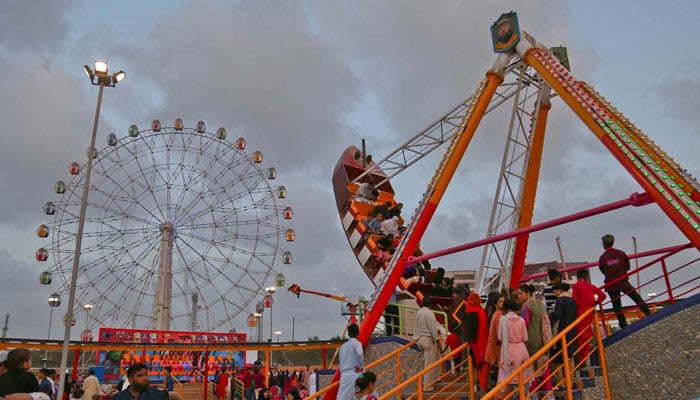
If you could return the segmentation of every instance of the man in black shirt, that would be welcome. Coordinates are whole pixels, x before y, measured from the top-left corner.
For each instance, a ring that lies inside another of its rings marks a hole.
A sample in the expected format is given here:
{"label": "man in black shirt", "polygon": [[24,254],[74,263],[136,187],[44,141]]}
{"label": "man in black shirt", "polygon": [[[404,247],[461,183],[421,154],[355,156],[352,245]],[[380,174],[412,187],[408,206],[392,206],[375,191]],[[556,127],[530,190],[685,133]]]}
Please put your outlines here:
{"label": "man in black shirt", "polygon": [[632,299],[638,305],[640,309],[645,315],[649,315],[650,311],[647,305],[629,282],[627,274],[630,268],[629,257],[621,250],[613,248],[615,237],[609,233],[601,237],[603,246],[606,249],[599,259],[599,268],[605,277],[605,289],[610,296],[613,305],[613,309],[617,316],[621,328],[627,327],[627,322],[622,307],[621,297],[623,293]]}
{"label": "man in black shirt", "polygon": [[145,364],[139,363],[131,366],[127,369],[127,376],[129,383],[129,387],[125,390],[119,392],[109,399],[113,400],[167,400],[169,395],[165,392],[149,385],[148,368]]}

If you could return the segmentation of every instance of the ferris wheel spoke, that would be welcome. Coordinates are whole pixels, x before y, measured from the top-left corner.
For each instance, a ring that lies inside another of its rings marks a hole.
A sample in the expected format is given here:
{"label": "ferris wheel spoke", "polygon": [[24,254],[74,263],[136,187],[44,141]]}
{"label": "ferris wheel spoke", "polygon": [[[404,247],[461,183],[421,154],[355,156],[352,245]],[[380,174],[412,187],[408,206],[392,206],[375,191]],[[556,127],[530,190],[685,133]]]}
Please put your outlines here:
{"label": "ferris wheel spoke", "polygon": [[[202,263],[209,266],[211,269],[217,273],[217,276],[222,278],[231,284],[235,286],[235,282],[231,280],[229,276],[217,265],[212,264],[210,257],[206,257],[196,249],[192,246],[185,242],[184,241],[185,246],[186,246],[193,252],[198,255]],[[213,277],[207,275],[206,279],[212,279]],[[227,266],[224,262],[223,266]],[[208,267],[205,271],[209,271]]]}
{"label": "ferris wheel spoke", "polygon": [[[159,220],[156,216],[150,209],[145,207],[139,202],[134,200],[141,197],[138,193],[133,190],[137,187],[141,187],[142,192],[152,192],[150,186],[144,186],[132,177],[132,173],[127,174],[127,185],[123,185],[122,183],[116,181],[112,176],[112,174],[104,174],[105,178],[112,184],[116,186],[115,191],[121,195],[117,196],[113,196],[101,190],[100,193],[104,193],[106,197],[115,200],[115,204],[119,204],[118,201],[122,201],[129,205],[126,209],[135,204],[140,207],[143,211],[152,216],[154,220],[158,221]],[[125,193],[129,193],[129,195],[122,195]],[[121,206],[118,208],[122,209]]]}
{"label": "ferris wheel spoke", "polygon": [[[244,185],[246,189],[241,191],[233,197],[229,197],[221,200],[225,200],[233,204],[237,200],[253,192],[252,188],[255,188],[264,178],[264,174],[260,171],[254,168],[253,164],[249,163],[244,166],[255,170],[251,173],[249,173],[247,168],[243,172],[238,174],[236,180],[229,183],[235,189],[237,185]],[[253,185],[248,186],[247,179],[251,177],[258,177],[259,179],[255,181]],[[225,189],[227,185],[226,183],[219,186],[219,193],[227,193]],[[190,204],[186,209],[190,209],[194,206]]]}
{"label": "ferris wheel spoke", "polygon": [[[176,247],[179,254],[181,258],[181,260],[185,260],[185,265],[187,265],[186,272],[196,288],[199,290],[208,282],[214,282],[207,269],[200,268],[200,269],[196,268],[199,263],[204,262],[200,255],[200,257],[196,263],[192,262],[187,262],[188,258],[183,254],[183,250],[177,242]],[[205,271],[202,272],[201,269]],[[186,243],[186,247],[188,247]]]}
{"label": "ferris wheel spoke", "polygon": [[[229,196],[221,196],[228,193],[227,188],[230,185],[234,187],[238,184],[245,184],[248,175],[242,174],[238,174],[236,181],[230,182],[222,182],[218,186],[218,190],[207,192],[207,198],[211,195],[215,195],[215,200],[212,204],[212,207],[217,207],[220,205],[232,204],[239,198],[232,198]],[[253,183],[257,185],[260,183],[264,177],[261,171],[255,169],[251,175],[260,178],[262,178]],[[251,192],[250,187],[246,187],[246,191],[239,192],[243,195]],[[219,182],[219,176],[215,176],[211,179],[215,182]],[[223,173],[227,171],[224,168],[220,173],[221,177],[223,177]]]}
{"label": "ferris wheel spoke", "polygon": [[[134,240],[130,241],[126,241],[122,236],[121,240],[121,244],[113,244],[103,243],[100,247],[104,253],[110,256],[109,259],[119,263],[123,256],[132,255],[131,250],[127,251],[123,249],[141,249],[141,253],[139,253],[137,259],[140,259],[151,252],[157,250],[159,251],[160,233],[153,232],[149,234],[139,235],[134,236]],[[132,257],[130,260],[131,266],[137,260]],[[103,250],[113,250],[110,252],[106,252]]]}
{"label": "ferris wheel spoke", "polygon": [[[196,239],[201,242],[207,243],[213,240],[198,235],[185,233],[182,233],[178,236],[183,237],[188,237],[194,239]],[[242,254],[249,255],[253,254],[253,253],[244,248],[240,247],[232,246],[228,246],[233,252],[238,252]],[[220,243],[226,245],[226,241],[219,242],[213,242],[216,243]],[[255,239],[257,237],[251,237],[251,239]]]}
{"label": "ferris wheel spoke", "polygon": [[[228,191],[222,184],[217,189],[212,190],[207,186],[207,190],[194,190],[195,194],[191,194],[187,204],[183,205],[185,201],[185,194],[190,194],[183,192],[182,195],[183,195],[179,201],[176,208],[177,211],[175,220],[179,220],[183,218],[185,214],[180,210],[187,210],[186,212],[195,208],[198,203],[204,201],[204,199],[214,194]],[[203,179],[188,179],[187,182],[189,182],[188,187],[204,186],[205,182],[209,180],[209,171],[205,170],[197,175]]]}
{"label": "ferris wheel spoke", "polygon": [[[202,171],[197,174],[194,174],[195,171],[188,171],[192,177],[184,176],[184,169],[182,179],[187,183],[184,190],[181,191],[178,201],[174,208],[175,212],[174,211],[173,221],[179,221],[192,209],[207,195],[207,191],[195,189],[199,186],[203,185],[202,179],[196,179],[196,177],[206,177],[209,171]],[[185,205],[184,205],[185,201],[189,202]]]}
{"label": "ferris wheel spoke", "polygon": [[[162,221],[166,219],[166,213],[163,213],[162,209],[160,208],[158,199],[156,198],[152,189],[154,185],[142,184],[140,180],[134,179],[133,177],[129,179],[129,182],[135,186],[141,186],[151,197],[153,203],[156,207],[160,213],[160,219]],[[144,178],[144,180],[148,181],[146,174],[145,176],[144,168],[139,157],[134,157],[134,161],[138,169],[139,175]]]}

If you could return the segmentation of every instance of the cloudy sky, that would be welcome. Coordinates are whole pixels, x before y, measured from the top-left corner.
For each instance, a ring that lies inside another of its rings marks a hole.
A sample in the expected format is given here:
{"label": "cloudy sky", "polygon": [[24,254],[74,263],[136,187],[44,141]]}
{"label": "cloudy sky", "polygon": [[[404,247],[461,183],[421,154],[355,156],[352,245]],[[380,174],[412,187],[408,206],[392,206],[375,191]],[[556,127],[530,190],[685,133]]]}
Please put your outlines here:
{"label": "cloudy sky", "polygon": [[[190,128],[201,118],[211,127],[225,126],[232,137],[245,136],[250,148],[263,150],[266,165],[275,166],[295,212],[294,265],[276,267],[285,273],[288,283],[340,295],[370,296],[373,288],[354,258],[341,229],[330,184],[332,170],[343,148],[366,139],[370,153],[378,160],[470,95],[494,61],[488,27],[503,12],[518,11],[521,27],[547,46],[566,45],[574,76],[591,84],[691,173],[700,174],[697,158],[699,121],[700,51],[694,42],[698,4],[692,0],[661,3],[654,1],[511,1],[489,2],[445,1],[124,1],[120,2],[56,0],[35,2],[4,0],[0,17],[0,71],[1,102],[0,173],[5,188],[0,195],[1,314],[11,313],[9,337],[45,337],[49,312],[46,300],[52,289],[39,285],[37,278],[44,267],[34,260],[34,251],[44,243],[35,234],[38,224],[51,222],[42,212],[42,204],[52,199],[55,180],[67,178],[68,163],[85,159],[97,92],[86,80],[81,67],[99,58],[128,73],[118,88],[105,90],[98,136],[100,144],[110,131],[124,137],[131,122],[145,128],[154,117],[167,124],[180,116]],[[624,198],[640,188],[559,100],[554,101],[543,162],[534,222],[543,221]],[[429,252],[479,239],[485,235],[503,149],[503,132],[479,130],[421,245]],[[540,262],[558,259],[554,238],[560,235],[568,261],[592,261],[600,254],[599,236],[610,231],[618,237],[619,247],[631,251],[633,235],[642,251],[686,241],[654,205],[638,209],[623,210],[533,235],[527,261]],[[314,336],[327,338],[340,333],[344,325],[337,301],[306,295],[298,299],[284,290],[275,295],[274,328],[282,331],[281,340],[290,340],[294,316],[296,340]],[[436,166],[430,158],[402,173],[394,182],[398,199],[413,211]],[[473,250],[432,263],[447,268],[477,268],[482,251]],[[59,338],[60,317],[65,311],[65,303],[55,315],[52,337]],[[509,111],[499,110],[488,118],[510,118]],[[239,331],[247,331],[243,314],[236,322]]]}

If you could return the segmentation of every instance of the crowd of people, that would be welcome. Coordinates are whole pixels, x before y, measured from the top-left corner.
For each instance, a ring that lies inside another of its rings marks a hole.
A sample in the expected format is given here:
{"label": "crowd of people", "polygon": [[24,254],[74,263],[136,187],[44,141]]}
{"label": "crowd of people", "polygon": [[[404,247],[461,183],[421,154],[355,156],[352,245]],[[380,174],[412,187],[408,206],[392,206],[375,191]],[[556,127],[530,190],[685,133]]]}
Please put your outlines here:
{"label": "crowd of people", "polygon": [[242,379],[244,392],[244,400],[301,400],[316,392],[316,378],[317,368],[312,369],[308,364],[305,369],[291,370],[287,369],[283,369],[273,366],[269,368],[267,378],[267,385],[265,375],[263,375],[262,362],[258,361],[251,367],[246,368],[245,374]]}
{"label": "crowd of people", "polygon": [[[541,297],[536,297],[535,286],[522,283],[516,291],[491,292],[485,301],[476,293],[470,292],[468,286],[452,287],[452,283],[441,274],[437,274],[433,288],[423,299],[422,308],[418,311],[414,333],[417,344],[424,353],[425,368],[438,360],[438,355],[452,352],[465,342],[470,344],[468,357],[471,357],[478,383],[477,390],[485,392],[504,380],[531,357],[536,354],[558,333],[570,326],[584,313],[605,299],[606,293],[591,283],[589,271],[583,268],[576,273],[577,281],[572,285],[562,281],[561,273],[555,269],[548,270],[549,285],[544,288]],[[593,335],[593,314],[589,315],[566,334],[567,348],[561,349],[556,346],[549,352],[544,352],[523,375],[530,379],[528,389],[544,393],[559,389],[552,386],[563,381],[563,365],[565,358],[573,369],[574,361],[587,364]],[[623,293],[636,302],[642,312],[648,316],[649,309],[628,281],[629,261],[625,253],[612,247],[615,239],[611,234],[601,238],[605,250],[599,261],[599,268],[605,277],[605,291],[610,295],[621,329],[627,325],[620,298]],[[450,331],[443,342],[432,311],[437,308],[448,313]],[[415,275],[407,280],[410,284],[426,284],[425,273],[418,266],[408,273]],[[449,368],[459,370],[466,364],[464,355],[458,352],[453,355]],[[431,391],[436,371],[431,371],[424,376],[423,391]],[[434,307],[434,299],[449,295],[453,297],[449,307]],[[510,384],[515,385],[518,379],[514,379]],[[496,399],[504,397],[502,392]]]}
{"label": "crowd of people", "polygon": [[[141,400],[153,400],[180,399],[174,389],[175,381],[171,375],[171,369],[166,370],[166,375],[163,388],[157,388],[152,386],[149,381],[148,368],[145,364],[137,363],[127,369],[125,380],[119,385],[115,386],[107,382],[101,384],[92,369],[87,374],[70,381],[66,378],[63,393],[63,400],[100,400],[104,399],[129,400],[137,398]],[[59,377],[54,369],[40,368],[36,374],[32,372],[31,351],[24,348],[16,348],[9,351],[0,351],[0,400],[55,400],[59,398]]]}

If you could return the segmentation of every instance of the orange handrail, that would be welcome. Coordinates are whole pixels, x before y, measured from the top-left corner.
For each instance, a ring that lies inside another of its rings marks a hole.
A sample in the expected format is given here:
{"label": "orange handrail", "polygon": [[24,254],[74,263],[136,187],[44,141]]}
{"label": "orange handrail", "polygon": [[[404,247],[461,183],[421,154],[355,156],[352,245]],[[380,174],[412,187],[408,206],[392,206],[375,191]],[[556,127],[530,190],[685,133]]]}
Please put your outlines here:
{"label": "orange handrail", "polygon": [[[467,351],[469,345],[468,343],[464,343],[454,350],[438,359],[437,361],[408,379],[401,381],[395,387],[378,398],[380,400],[388,399],[392,396],[398,396],[398,398],[403,398],[401,395],[402,390],[415,382],[417,386],[416,388],[416,392],[418,400],[423,400],[422,382],[422,378],[425,374],[433,369],[441,366],[446,361],[452,358],[459,353]],[[468,372],[469,370],[470,381],[473,381],[471,359],[472,358],[468,356],[469,362]],[[471,398],[474,398],[474,385],[470,385]]]}
{"label": "orange handrail", "polygon": [[[599,321],[598,316],[594,311],[593,306],[582,314],[572,323],[558,333],[550,342],[545,344],[542,348],[530,357],[526,362],[521,365],[509,376],[497,384],[494,388],[481,398],[481,400],[489,400],[494,398],[497,394],[501,393],[505,390],[512,380],[517,379],[518,384],[516,389],[506,395],[511,395],[516,390],[520,399],[527,399],[529,395],[526,392],[525,387],[531,380],[534,376],[524,376],[526,369],[533,366],[536,360],[548,353],[555,345],[559,344],[563,355],[564,381],[567,392],[567,399],[573,399],[573,391],[571,376],[574,372],[569,367],[569,356],[566,350],[568,346],[568,342],[565,335],[574,329],[586,318],[593,313],[595,326],[595,335],[597,342],[597,347],[603,372],[603,377],[607,398],[610,398],[608,375],[602,343],[602,336],[598,325]],[[583,365],[584,361],[577,365]]]}
{"label": "orange handrail", "polygon": [[[400,356],[403,351],[415,345],[417,341],[413,340],[379,358],[365,366],[365,370],[370,370],[396,356],[397,381],[401,379],[401,360]],[[336,381],[331,383],[331,384],[311,395],[306,397],[307,400],[312,400],[326,394],[326,393],[332,389],[336,389],[339,385],[339,381]]]}

